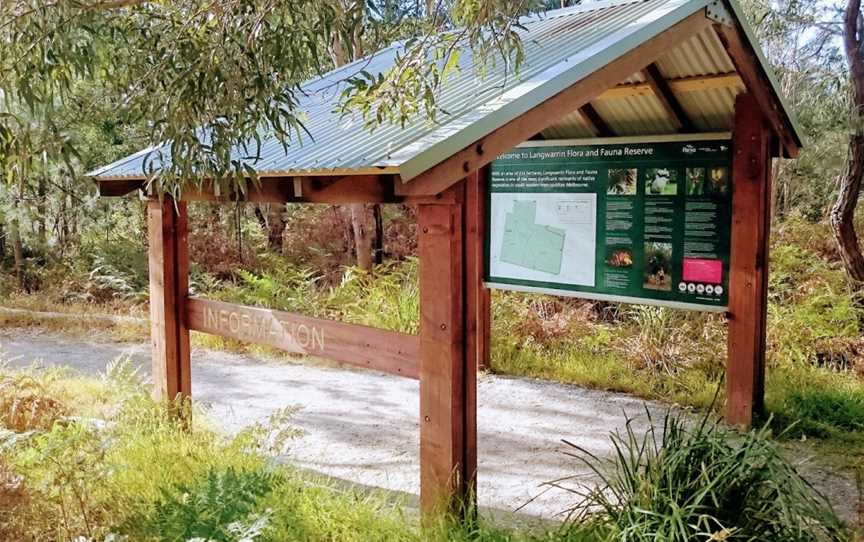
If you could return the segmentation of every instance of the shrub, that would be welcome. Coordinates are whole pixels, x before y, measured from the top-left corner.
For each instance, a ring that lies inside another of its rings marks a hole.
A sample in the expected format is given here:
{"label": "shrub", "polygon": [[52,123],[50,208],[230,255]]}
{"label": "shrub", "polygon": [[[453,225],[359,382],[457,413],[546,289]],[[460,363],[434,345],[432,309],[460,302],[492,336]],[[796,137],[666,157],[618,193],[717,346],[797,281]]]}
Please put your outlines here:
{"label": "shrub", "polygon": [[108,504],[114,493],[109,481],[111,470],[105,460],[106,450],[100,437],[94,430],[79,423],[72,422],[67,424],[56,424],[47,432],[38,433],[27,440],[25,446],[19,445],[10,458],[10,466],[22,476],[29,498],[5,519],[0,529],[15,532],[17,540],[36,540],[53,539],[72,540],[79,536],[96,537],[105,535],[105,525],[111,523]]}
{"label": "shrub", "polygon": [[611,438],[615,451],[612,459],[602,460],[574,444],[573,456],[586,463],[601,479],[601,485],[584,491],[572,510],[570,522],[591,521],[618,540],[671,542],[699,540],[820,541],[849,540],[849,534],[824,498],[814,490],[780,454],[768,438],[768,430],[764,429],[739,436],[706,419],[692,428],[685,419],[667,414],[661,427],[651,427],[643,437],[638,436],[629,419],[624,434],[613,434]]}
{"label": "shrub", "polygon": [[418,262],[414,257],[402,262],[392,262],[376,267],[375,274],[369,274],[353,268],[346,272],[341,283],[328,292],[326,303],[336,318],[349,322],[407,333],[417,333],[419,329],[419,290],[417,284]]}
{"label": "shrub", "polygon": [[258,499],[271,492],[278,479],[271,473],[257,470],[241,471],[229,468],[224,470],[210,469],[204,477],[187,484],[180,484],[163,489],[161,498],[154,505],[152,511],[145,518],[132,518],[128,522],[135,526],[133,531],[146,534],[154,539],[169,541],[197,538],[217,542],[230,542],[236,539],[236,527],[249,518]]}
{"label": "shrub", "polygon": [[68,412],[67,408],[59,401],[50,395],[49,391],[44,384],[29,374],[23,373],[0,373],[0,425],[17,432],[22,432],[37,429],[48,429],[57,421],[66,416]]}

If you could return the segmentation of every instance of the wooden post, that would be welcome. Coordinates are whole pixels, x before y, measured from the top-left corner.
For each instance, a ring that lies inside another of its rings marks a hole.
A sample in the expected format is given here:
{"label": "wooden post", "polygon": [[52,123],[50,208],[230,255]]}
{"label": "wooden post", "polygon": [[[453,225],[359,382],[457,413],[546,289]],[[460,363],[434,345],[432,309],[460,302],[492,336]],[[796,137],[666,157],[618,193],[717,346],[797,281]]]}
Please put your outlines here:
{"label": "wooden post", "polygon": [[476,369],[481,370],[489,369],[491,316],[491,301],[490,290],[484,286],[484,266],[485,256],[487,183],[488,167],[484,167],[469,176],[466,180],[465,219],[466,249],[466,295],[468,335],[468,351],[476,353]]}
{"label": "wooden post", "polygon": [[186,308],[188,289],[187,208],[185,202],[175,202],[167,197],[164,201],[148,201],[149,262],[151,330],[153,395],[157,400],[172,400],[191,396],[190,352]]}
{"label": "wooden post", "polygon": [[770,150],[771,136],[757,100],[750,94],[741,94],[736,101],[733,135],[732,188],[732,218],[729,293],[729,311],[726,420],[731,424],[748,427],[752,424],[754,414],[761,412],[764,405],[764,377],[769,236],[770,232]]}
{"label": "wooden post", "polygon": [[[476,377],[473,356],[466,351],[465,254],[464,207],[461,197],[457,203],[429,204],[418,205],[418,238],[421,323],[420,327],[421,369],[420,373],[421,477],[421,509],[427,518],[446,512],[462,513],[470,508],[468,499],[473,495],[474,467],[467,465],[476,458],[475,408],[472,404]],[[459,192],[464,195],[464,184]]]}

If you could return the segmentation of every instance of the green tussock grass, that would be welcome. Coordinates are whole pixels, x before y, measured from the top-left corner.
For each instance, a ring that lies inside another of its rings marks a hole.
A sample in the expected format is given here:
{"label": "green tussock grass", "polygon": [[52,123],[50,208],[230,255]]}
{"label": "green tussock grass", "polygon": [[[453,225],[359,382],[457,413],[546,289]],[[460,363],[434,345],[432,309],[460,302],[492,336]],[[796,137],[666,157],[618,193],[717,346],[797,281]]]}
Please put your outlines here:
{"label": "green tussock grass", "polygon": [[615,452],[610,459],[600,459],[572,443],[574,457],[588,464],[601,480],[600,484],[584,493],[571,513],[580,520],[592,522],[616,540],[684,542],[694,540],[836,541],[852,540],[852,535],[834,513],[828,501],[807,483],[771,442],[768,427],[739,436],[708,419],[688,420],[667,414],[662,423],[651,427],[642,437],[629,420],[624,431],[611,436]]}

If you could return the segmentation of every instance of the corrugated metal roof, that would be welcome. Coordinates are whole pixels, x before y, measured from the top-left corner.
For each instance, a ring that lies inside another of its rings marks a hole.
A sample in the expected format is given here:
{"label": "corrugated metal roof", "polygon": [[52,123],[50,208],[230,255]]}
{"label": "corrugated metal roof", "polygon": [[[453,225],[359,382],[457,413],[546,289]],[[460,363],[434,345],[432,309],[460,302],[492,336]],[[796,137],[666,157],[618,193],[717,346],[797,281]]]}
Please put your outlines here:
{"label": "corrugated metal roof", "polygon": [[[639,94],[627,97],[599,98],[591,103],[617,136],[624,136],[676,133],[676,127],[666,111],[650,89],[639,89]],[[735,67],[713,29],[709,28],[685,41],[658,59],[655,64],[667,80],[676,81],[701,76],[713,76],[734,73]],[[719,132],[731,130],[732,114],[736,95],[745,89],[740,79],[734,86],[676,92],[676,97],[697,130],[704,132]],[[542,132],[545,138],[570,138],[591,137],[595,134],[579,115],[570,115]],[[632,85],[646,82],[642,73],[634,73],[623,81],[621,85]]]}
{"label": "corrugated metal roof", "polygon": [[[619,0],[606,2],[595,2],[523,19],[526,30],[522,31],[525,59],[516,75],[499,60],[488,64],[483,78],[477,75],[470,51],[462,51],[459,72],[444,84],[437,101],[441,111],[435,124],[421,116],[404,127],[389,124],[377,127],[371,134],[358,114],[343,116],[335,110],[347,78],[361,70],[374,74],[388,70],[402,45],[398,44],[305,83],[297,107],[311,136],[290,143],[287,150],[273,137],[263,136],[258,160],[247,160],[262,176],[388,172],[398,173],[407,181],[551,97],[697,11],[706,7],[713,0]],[[674,132],[675,128],[658,99],[651,94],[594,101],[595,108],[619,136]],[[665,77],[669,79],[734,72],[734,67],[713,30],[709,29],[664,55],[656,64]],[[681,103],[698,129],[707,131],[728,130],[735,96],[743,87],[677,93]],[[158,166],[158,153],[147,149],[90,173],[97,178],[143,178],[146,159]],[[593,135],[592,128],[577,111],[543,132],[547,138],[583,137]],[[636,73],[625,82],[638,83],[644,80]],[[234,158],[245,158],[239,148]]]}

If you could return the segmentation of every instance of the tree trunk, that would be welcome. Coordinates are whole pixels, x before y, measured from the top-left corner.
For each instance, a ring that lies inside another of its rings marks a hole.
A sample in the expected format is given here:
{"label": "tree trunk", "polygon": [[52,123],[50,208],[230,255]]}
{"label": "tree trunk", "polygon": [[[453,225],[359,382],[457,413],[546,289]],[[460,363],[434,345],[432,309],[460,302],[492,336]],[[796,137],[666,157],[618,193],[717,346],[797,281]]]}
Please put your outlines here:
{"label": "tree trunk", "polygon": [[69,213],[71,212],[67,204],[68,202],[67,197],[61,196],[60,200],[59,219],[60,223],[59,232],[59,242],[60,254],[61,259],[65,253],[65,251],[70,240],[70,234]]}
{"label": "tree trunk", "polygon": [[373,220],[367,204],[359,203],[349,204],[351,215],[351,221],[355,245],[357,266],[366,271],[371,271],[373,263],[372,248],[373,250],[373,233],[374,231]]}
{"label": "tree trunk", "polygon": [[268,228],[267,220],[262,210],[260,205],[254,205],[254,215],[259,224],[261,230],[267,232]]}
{"label": "tree trunk", "polygon": [[14,267],[14,273],[16,278],[16,282],[20,290],[24,290],[24,267],[23,246],[20,234],[20,228],[17,218],[13,218],[10,224],[10,236],[13,249]]}
{"label": "tree trunk", "polygon": [[4,223],[0,219],[0,269],[4,268],[4,264],[6,256],[6,232],[4,227]]}
{"label": "tree trunk", "polygon": [[36,204],[37,216],[37,239],[40,250],[44,250],[47,245],[47,204],[46,206],[47,191],[46,180],[44,176],[40,176],[37,187],[37,200]]}
{"label": "tree trunk", "polygon": [[375,228],[374,249],[374,260],[375,264],[382,264],[384,255],[384,235],[383,216],[382,209],[380,204],[373,204],[372,207]]}
{"label": "tree trunk", "polygon": [[268,248],[272,251],[282,253],[283,249],[283,235],[286,226],[285,219],[285,204],[271,203],[267,218],[268,228]]}
{"label": "tree trunk", "polygon": [[838,244],[841,259],[848,274],[855,282],[864,283],[864,260],[854,223],[854,217],[864,175],[864,134],[859,132],[854,134],[850,137],[846,170],[841,177],[838,197],[831,212],[830,218],[835,238]]}
{"label": "tree trunk", "polygon": [[853,101],[850,124],[855,132],[850,136],[846,169],[840,179],[838,196],[830,215],[831,224],[844,266],[851,279],[864,286],[864,258],[854,225],[854,218],[864,172],[864,128],[862,124],[864,109],[864,55],[860,24],[860,8],[861,0],[849,0],[844,15],[844,46],[853,89]]}
{"label": "tree trunk", "polygon": [[[365,2],[353,1],[351,2],[337,2],[333,4],[337,9],[341,18],[341,29],[345,34],[340,33],[339,28],[334,28],[330,49],[332,61],[337,68],[361,57],[364,53],[363,32],[365,25]],[[377,242],[375,234],[375,217],[370,210],[370,205],[359,203],[348,205],[356,257],[356,263],[358,267],[366,271],[372,271],[373,261],[377,261],[377,251],[373,252],[373,243]],[[380,208],[376,211],[380,214]]]}

